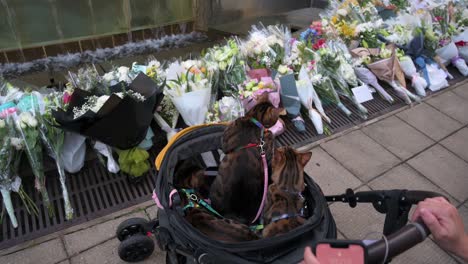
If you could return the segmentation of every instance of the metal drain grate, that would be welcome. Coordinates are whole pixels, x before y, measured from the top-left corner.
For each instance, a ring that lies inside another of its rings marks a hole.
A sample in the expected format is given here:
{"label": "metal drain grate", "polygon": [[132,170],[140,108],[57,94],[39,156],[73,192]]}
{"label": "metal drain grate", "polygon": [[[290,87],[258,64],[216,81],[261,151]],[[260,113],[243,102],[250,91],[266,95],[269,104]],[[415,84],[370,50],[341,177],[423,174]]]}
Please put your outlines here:
{"label": "metal drain grate", "polygon": [[49,218],[47,214],[47,210],[42,204],[42,200],[39,193],[35,191],[32,177],[25,177],[24,182],[24,188],[39,208],[39,213],[38,217],[29,215],[26,211],[17,194],[11,196],[19,226],[15,229],[11,226],[9,218],[5,215],[0,231],[0,250],[11,246],[85,222],[149,200],[154,186],[154,179],[156,172],[153,162],[161,149],[166,143],[165,136],[158,139],[150,153],[151,170],[144,176],[142,182],[130,185],[124,173],[112,174],[96,159],[86,162],[84,167],[78,174],[67,174],[67,184],[72,205],[74,209],[74,218],[70,221],[65,220],[62,195],[57,172],[53,171],[46,172],[47,182],[46,182],[50,197],[55,210],[55,217]]}

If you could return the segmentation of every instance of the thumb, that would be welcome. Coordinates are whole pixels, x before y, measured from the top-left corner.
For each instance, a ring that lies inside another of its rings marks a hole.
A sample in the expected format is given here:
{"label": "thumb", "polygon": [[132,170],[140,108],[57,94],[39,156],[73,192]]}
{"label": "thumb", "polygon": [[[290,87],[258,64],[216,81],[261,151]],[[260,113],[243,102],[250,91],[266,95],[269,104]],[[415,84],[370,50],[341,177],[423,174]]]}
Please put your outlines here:
{"label": "thumb", "polygon": [[423,221],[429,229],[433,235],[437,236],[438,233],[439,235],[442,231],[442,227],[437,219],[429,210],[425,209],[421,209],[420,214],[420,216]]}
{"label": "thumb", "polygon": [[304,254],[304,259],[303,263],[308,264],[320,264],[318,260],[316,258],[312,252],[311,248],[306,246]]}

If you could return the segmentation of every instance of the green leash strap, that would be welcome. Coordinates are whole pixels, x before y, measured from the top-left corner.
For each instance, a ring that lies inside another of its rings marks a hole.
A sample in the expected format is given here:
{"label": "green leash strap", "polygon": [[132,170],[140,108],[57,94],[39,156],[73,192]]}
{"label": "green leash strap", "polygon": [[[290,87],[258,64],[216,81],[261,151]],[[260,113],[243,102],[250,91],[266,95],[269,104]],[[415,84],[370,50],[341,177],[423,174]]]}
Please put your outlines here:
{"label": "green leash strap", "polygon": [[[190,202],[189,203],[187,206],[184,207],[184,211],[188,205],[188,208],[195,207],[192,202],[194,202],[197,204],[202,206],[209,211],[217,216],[221,218],[225,218],[215,210],[207,203],[202,199],[198,198],[193,189],[181,189],[186,195]],[[189,206],[191,204],[193,205],[191,206]]]}

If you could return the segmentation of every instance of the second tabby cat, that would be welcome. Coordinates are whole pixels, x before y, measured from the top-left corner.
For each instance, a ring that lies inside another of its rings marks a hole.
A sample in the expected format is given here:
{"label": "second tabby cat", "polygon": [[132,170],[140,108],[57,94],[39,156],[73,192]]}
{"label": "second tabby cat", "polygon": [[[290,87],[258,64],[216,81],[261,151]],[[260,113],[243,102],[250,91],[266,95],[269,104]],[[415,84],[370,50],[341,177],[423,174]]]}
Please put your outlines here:
{"label": "second tabby cat", "polygon": [[263,237],[270,237],[285,233],[304,224],[305,220],[303,210],[305,201],[302,193],[305,187],[304,180],[304,168],[312,156],[312,152],[300,153],[289,147],[283,147],[275,150],[272,166],[272,179],[273,183],[269,186],[267,200],[265,207],[263,216],[265,227],[263,231]]}

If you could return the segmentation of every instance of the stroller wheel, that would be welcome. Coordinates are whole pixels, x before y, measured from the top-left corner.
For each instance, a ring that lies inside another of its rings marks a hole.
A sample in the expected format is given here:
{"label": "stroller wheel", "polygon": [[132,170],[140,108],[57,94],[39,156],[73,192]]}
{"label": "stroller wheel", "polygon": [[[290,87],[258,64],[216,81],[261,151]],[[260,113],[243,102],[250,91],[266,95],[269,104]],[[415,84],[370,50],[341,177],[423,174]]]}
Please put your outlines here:
{"label": "stroller wheel", "polygon": [[129,237],[138,234],[146,234],[145,226],[146,226],[148,222],[146,219],[140,218],[131,218],[122,222],[117,228],[116,235],[119,240],[119,241],[123,241]]}
{"label": "stroller wheel", "polygon": [[120,244],[118,250],[119,257],[123,260],[127,262],[136,262],[141,261],[149,257],[153,253],[154,249],[154,243],[153,239],[147,236],[143,235],[136,235],[129,237]]}

